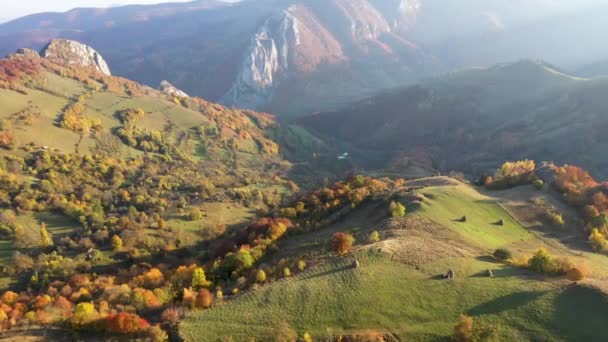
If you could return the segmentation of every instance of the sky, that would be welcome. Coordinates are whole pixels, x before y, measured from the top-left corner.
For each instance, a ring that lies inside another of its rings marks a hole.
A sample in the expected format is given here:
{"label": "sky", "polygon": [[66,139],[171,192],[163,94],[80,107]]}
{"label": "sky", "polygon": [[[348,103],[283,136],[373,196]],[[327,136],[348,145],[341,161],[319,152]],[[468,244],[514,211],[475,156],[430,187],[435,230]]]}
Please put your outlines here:
{"label": "sky", "polygon": [[105,7],[121,5],[136,4],[149,4],[173,2],[184,2],[188,0],[0,0],[0,22],[13,19],[30,14],[42,12],[57,11],[61,12],[78,7]]}

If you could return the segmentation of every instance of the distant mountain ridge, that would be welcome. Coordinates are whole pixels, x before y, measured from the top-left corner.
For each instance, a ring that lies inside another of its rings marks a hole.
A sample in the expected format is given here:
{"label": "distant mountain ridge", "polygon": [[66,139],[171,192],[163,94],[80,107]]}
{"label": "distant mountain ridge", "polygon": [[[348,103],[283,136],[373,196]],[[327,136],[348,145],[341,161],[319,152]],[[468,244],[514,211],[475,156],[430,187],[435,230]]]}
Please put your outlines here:
{"label": "distant mountain ridge", "polygon": [[586,79],[568,75],[541,61],[524,60],[515,63],[503,64],[488,68],[479,68],[450,73],[413,86],[390,91],[346,107],[338,111],[319,114],[299,119],[301,125],[325,138],[333,138],[350,144],[353,150],[365,149],[366,153],[358,155],[358,162],[363,163],[371,156],[380,159],[373,167],[395,166],[423,160],[432,168],[443,171],[465,170],[475,174],[493,168],[503,160],[523,159],[548,160],[584,166],[600,177],[607,177],[608,165],[604,157],[608,147],[608,143],[603,132],[608,128],[608,101],[604,95],[608,88],[608,78]]}
{"label": "distant mountain ridge", "polygon": [[25,17],[0,25],[0,54],[8,54],[21,47],[41,48],[52,38],[74,39],[94,47],[105,57],[116,74],[156,87],[164,79],[187,93],[231,106],[265,110],[286,117],[336,109],[389,88],[413,84],[426,77],[457,68],[506,62],[522,58],[541,58],[572,70],[608,55],[608,49],[590,32],[603,32],[608,28],[601,16],[608,7],[589,0],[574,3],[565,0],[495,1],[468,0],[464,1],[446,0],[247,0],[236,3],[203,0],[191,2],[97,9],[77,9],[63,13],[44,13]]}

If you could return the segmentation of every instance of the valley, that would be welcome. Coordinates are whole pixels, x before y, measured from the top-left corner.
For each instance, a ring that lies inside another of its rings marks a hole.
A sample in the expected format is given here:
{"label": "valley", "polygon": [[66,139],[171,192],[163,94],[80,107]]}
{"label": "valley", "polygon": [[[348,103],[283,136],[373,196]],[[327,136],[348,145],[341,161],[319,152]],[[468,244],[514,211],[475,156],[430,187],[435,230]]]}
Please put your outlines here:
{"label": "valley", "polygon": [[608,315],[608,173],[606,130],[608,126],[605,66],[608,52],[592,33],[603,32],[606,5],[592,1],[370,0],[204,0],[137,5],[120,0],[105,7],[87,8],[75,0],[73,11],[36,13],[0,24],[0,200],[0,341],[273,341],[277,342],[510,341],[605,341],[608,337],[603,327]]}

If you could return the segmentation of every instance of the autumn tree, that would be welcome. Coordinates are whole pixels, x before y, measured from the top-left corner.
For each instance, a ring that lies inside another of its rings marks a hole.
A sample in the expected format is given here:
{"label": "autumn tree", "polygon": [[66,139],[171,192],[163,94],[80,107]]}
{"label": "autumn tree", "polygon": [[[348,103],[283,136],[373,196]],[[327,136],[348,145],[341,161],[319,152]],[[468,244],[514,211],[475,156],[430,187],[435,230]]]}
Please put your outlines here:
{"label": "autumn tree", "polygon": [[261,283],[262,283],[266,282],[267,278],[266,272],[263,270],[261,269],[257,271],[256,276],[256,282]]}
{"label": "autumn tree", "polygon": [[537,272],[544,273],[552,273],[554,269],[553,264],[553,258],[545,248],[539,248],[529,261],[529,267],[533,270]]}
{"label": "autumn tree", "polygon": [[608,241],[605,237],[600,231],[599,229],[595,228],[593,228],[588,238],[590,243],[595,250],[598,251],[604,251],[608,250]]}
{"label": "autumn tree", "polygon": [[340,255],[344,255],[348,253],[352,247],[354,240],[353,236],[350,234],[342,232],[337,232],[332,235],[331,244],[333,249],[336,253]]}
{"label": "autumn tree", "polygon": [[79,326],[82,326],[87,324],[98,318],[98,314],[93,303],[85,302],[76,305],[74,312],[71,319],[72,324]]}
{"label": "autumn tree", "polygon": [[206,275],[204,270],[202,267],[198,267],[193,271],[192,276],[191,286],[196,289],[198,289],[204,287],[208,287],[211,283],[206,279]]}
{"label": "autumn tree", "polygon": [[203,216],[201,212],[198,208],[194,207],[192,208],[191,208],[188,214],[189,220],[192,221],[196,221],[201,220]]}
{"label": "autumn tree", "polygon": [[125,312],[121,312],[121,313],[108,316],[106,319],[106,324],[108,331],[113,332],[111,333],[129,334],[140,332],[150,327],[150,325],[147,321],[135,314]]}
{"label": "autumn tree", "polygon": [[201,308],[210,308],[213,301],[213,296],[209,290],[207,289],[202,289],[198,292],[195,303],[196,307]]}
{"label": "autumn tree", "polygon": [[296,332],[292,329],[288,323],[282,320],[276,327],[273,333],[273,341],[278,342],[292,342],[297,341],[298,336]]}
{"label": "autumn tree", "polygon": [[41,223],[40,229],[41,245],[44,247],[49,247],[53,246],[53,241],[51,236],[47,229],[47,227],[45,223]]}
{"label": "autumn tree", "polygon": [[571,268],[571,269],[567,271],[566,276],[567,279],[575,284],[580,281],[584,280],[587,276],[589,272],[588,267],[585,265],[579,265],[581,266]]}
{"label": "autumn tree", "polygon": [[466,315],[460,314],[459,321],[454,328],[454,332],[452,338],[456,342],[468,342],[472,340],[473,332],[473,325],[474,323],[472,318]]}
{"label": "autumn tree", "polygon": [[380,236],[378,231],[376,230],[375,230],[370,233],[368,238],[370,243],[375,243],[379,241],[380,241]]}
{"label": "autumn tree", "polygon": [[391,216],[391,217],[396,218],[400,218],[405,216],[406,214],[406,208],[399,202],[392,202],[389,208]]}
{"label": "autumn tree", "polygon": [[116,251],[118,251],[122,249],[123,247],[123,242],[122,238],[118,235],[114,235],[111,239],[112,249]]}

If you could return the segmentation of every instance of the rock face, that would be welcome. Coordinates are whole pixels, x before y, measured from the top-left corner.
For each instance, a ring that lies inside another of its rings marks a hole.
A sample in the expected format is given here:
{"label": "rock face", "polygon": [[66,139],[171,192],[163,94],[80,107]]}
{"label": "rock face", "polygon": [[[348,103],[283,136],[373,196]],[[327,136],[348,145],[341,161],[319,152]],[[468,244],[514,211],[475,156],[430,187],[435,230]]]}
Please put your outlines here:
{"label": "rock face", "polygon": [[179,97],[189,97],[189,95],[183,91],[177,88],[169,82],[165,80],[163,80],[160,85],[159,90],[164,93],[167,94]]}
{"label": "rock face", "polygon": [[93,67],[102,73],[111,76],[110,70],[106,62],[100,54],[90,46],[72,40],[58,39],[54,39],[41,51],[41,55],[45,58],[66,64]]}
{"label": "rock face", "polygon": [[298,21],[292,13],[293,7],[286,9],[268,18],[253,36],[237,77],[231,88],[221,100],[221,102],[247,108],[260,108],[267,104],[271,101],[274,91],[280,83],[280,78],[289,70],[289,60],[294,49],[299,43],[299,34]]}
{"label": "rock face", "polygon": [[21,55],[29,57],[39,58],[40,56],[38,52],[32,49],[26,48],[22,48],[18,50],[17,49],[16,55]]}

